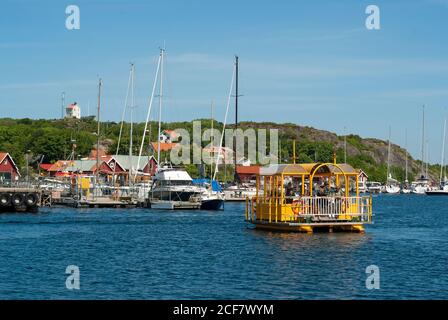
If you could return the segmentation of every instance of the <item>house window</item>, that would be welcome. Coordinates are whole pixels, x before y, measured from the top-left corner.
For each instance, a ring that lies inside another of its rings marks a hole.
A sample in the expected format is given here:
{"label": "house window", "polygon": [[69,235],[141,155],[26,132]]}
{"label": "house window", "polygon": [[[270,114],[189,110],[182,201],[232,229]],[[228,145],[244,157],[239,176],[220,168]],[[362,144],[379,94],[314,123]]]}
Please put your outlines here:
{"label": "house window", "polygon": [[8,160],[4,160],[3,164],[6,165],[8,165]]}

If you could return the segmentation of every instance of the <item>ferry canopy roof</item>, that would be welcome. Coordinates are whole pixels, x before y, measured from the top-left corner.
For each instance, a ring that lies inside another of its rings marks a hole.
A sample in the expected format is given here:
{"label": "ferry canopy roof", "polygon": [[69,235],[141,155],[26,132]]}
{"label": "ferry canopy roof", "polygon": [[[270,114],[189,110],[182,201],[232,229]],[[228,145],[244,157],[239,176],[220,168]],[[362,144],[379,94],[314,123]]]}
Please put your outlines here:
{"label": "ferry canopy roof", "polygon": [[327,173],[337,175],[358,175],[358,171],[348,164],[344,163],[337,164],[327,163],[307,163],[303,164],[279,164],[271,165],[264,167],[260,168],[260,176],[287,175],[304,175],[319,174],[323,174]]}
{"label": "ferry canopy roof", "polygon": [[265,167],[261,167],[260,170],[260,175],[264,175],[267,176],[285,174],[300,175],[304,175],[308,174],[308,171],[302,165],[298,164],[274,164]]}

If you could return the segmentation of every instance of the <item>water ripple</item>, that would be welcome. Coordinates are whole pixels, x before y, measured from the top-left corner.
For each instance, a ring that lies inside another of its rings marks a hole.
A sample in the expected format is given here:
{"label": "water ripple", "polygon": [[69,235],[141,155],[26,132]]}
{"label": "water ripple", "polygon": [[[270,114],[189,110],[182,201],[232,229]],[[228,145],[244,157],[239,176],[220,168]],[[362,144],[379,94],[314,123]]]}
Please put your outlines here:
{"label": "water ripple", "polygon": [[[375,224],[368,227],[366,234],[307,234],[267,232],[249,228],[243,220],[244,208],[242,204],[226,204],[225,211],[213,212],[184,211],[172,212],[138,209],[87,209],[79,210],[64,208],[43,209],[39,214],[0,214],[0,299],[7,299],[423,299],[448,299],[448,268],[446,263],[448,256],[448,198],[434,198],[410,196],[380,196],[374,198]],[[73,264],[79,266],[81,273],[81,291],[70,291],[65,288],[65,267]],[[366,266],[377,265],[381,273],[381,290],[371,290],[365,288]]]}

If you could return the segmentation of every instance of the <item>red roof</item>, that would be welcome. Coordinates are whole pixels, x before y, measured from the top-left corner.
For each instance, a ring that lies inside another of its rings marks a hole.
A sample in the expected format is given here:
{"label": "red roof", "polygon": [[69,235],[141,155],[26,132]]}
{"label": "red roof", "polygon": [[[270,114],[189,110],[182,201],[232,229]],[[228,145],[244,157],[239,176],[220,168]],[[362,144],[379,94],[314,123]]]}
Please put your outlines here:
{"label": "red roof", "polygon": [[56,172],[61,171],[69,166],[73,165],[74,162],[72,161],[62,160],[58,160],[47,169],[47,171]]}
{"label": "red roof", "polygon": [[[161,151],[169,151],[178,145],[176,144],[178,143],[162,143],[162,142],[160,143]],[[159,143],[155,142],[150,143],[152,144],[153,149],[157,152],[158,148],[158,144]]]}
{"label": "red roof", "polygon": [[67,108],[69,109],[72,109],[77,106],[77,103],[73,103],[69,105],[68,106]]}
{"label": "red roof", "polygon": [[53,164],[41,163],[40,166],[41,169],[47,171],[53,166]]}
{"label": "red roof", "polygon": [[260,171],[260,166],[258,165],[254,165],[252,166],[237,166],[237,170],[236,170],[238,174],[258,174]]}
{"label": "red roof", "polygon": [[1,162],[5,159],[8,154],[9,153],[0,152],[0,162]]}

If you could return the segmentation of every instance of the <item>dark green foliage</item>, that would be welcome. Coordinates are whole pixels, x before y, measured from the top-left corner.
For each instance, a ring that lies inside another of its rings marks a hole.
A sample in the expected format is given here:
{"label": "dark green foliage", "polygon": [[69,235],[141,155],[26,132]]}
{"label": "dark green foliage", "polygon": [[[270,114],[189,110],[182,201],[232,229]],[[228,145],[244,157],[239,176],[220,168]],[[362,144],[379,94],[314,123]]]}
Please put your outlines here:
{"label": "dark green foliage", "polygon": [[[0,119],[0,151],[10,152],[20,169],[24,169],[26,163],[25,156],[27,152],[31,155],[31,169],[37,170],[38,155],[45,155],[44,162],[53,162],[60,159],[67,159],[72,151],[72,144],[76,144],[75,158],[87,156],[96,143],[97,122],[94,117],[85,117],[80,120],[72,119],[58,119],[54,120],[42,119],[37,120],[29,119]],[[296,162],[333,162],[333,152],[335,152],[339,163],[344,161],[343,138],[328,132],[322,131],[309,127],[300,127],[294,124],[278,124],[270,122],[257,123],[253,122],[240,122],[239,129],[267,129],[267,145],[269,153],[269,129],[279,129],[280,162],[285,163],[293,163],[293,141],[296,140]],[[370,139],[366,140],[356,135],[346,136],[348,151],[347,162],[356,168],[364,170],[371,180],[385,182],[387,166],[378,159],[373,157],[376,151],[387,146],[386,142],[376,139]],[[103,122],[101,126],[100,141],[107,145],[111,154],[115,154],[120,130],[120,123],[112,122]],[[133,129],[133,153],[138,155],[145,123],[135,123]],[[192,140],[193,122],[184,122],[162,123],[161,129],[184,129],[188,131]],[[129,123],[124,123],[119,153],[126,155],[129,151]],[[151,141],[157,141],[158,123],[153,120],[148,126],[145,146]],[[409,158],[409,169],[408,178],[410,182],[418,173],[416,168],[420,168],[421,162]],[[391,166],[391,172],[396,179],[403,181],[405,176],[405,169],[401,167]],[[221,167],[218,176],[221,181],[233,179],[233,169],[228,165],[226,175]],[[211,126],[211,119],[200,119],[202,133]],[[432,176],[438,176],[440,169],[440,165],[429,165],[429,171]],[[194,177],[199,173],[196,165],[187,165],[188,170]],[[213,127],[222,131],[223,123],[214,120]],[[169,152],[162,152],[161,161],[169,160]],[[202,148],[211,142],[202,141]],[[231,130],[235,126],[228,123],[227,128]],[[206,167],[206,173],[209,174],[210,168]],[[147,154],[150,150],[146,149],[142,151]],[[247,139],[245,139],[246,149],[247,153]]]}

